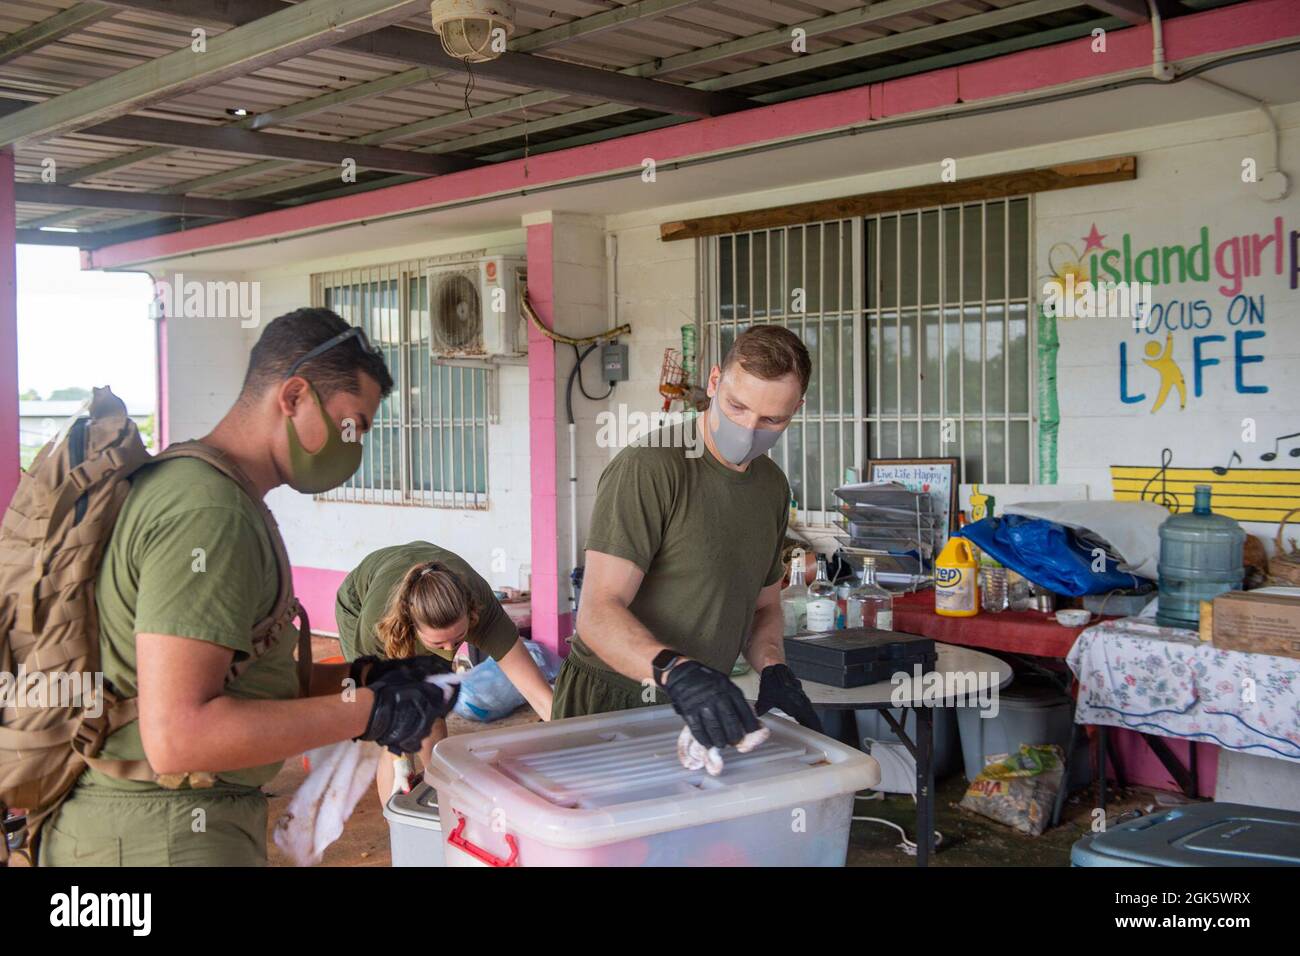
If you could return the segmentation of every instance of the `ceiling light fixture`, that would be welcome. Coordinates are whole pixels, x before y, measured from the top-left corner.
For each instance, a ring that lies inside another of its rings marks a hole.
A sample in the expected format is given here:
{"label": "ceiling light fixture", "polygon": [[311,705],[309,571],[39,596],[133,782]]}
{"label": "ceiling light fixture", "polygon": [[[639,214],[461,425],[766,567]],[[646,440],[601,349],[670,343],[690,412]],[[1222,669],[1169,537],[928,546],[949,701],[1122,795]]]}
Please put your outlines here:
{"label": "ceiling light fixture", "polygon": [[506,50],[506,42],[515,29],[515,10],[513,4],[504,0],[432,0],[430,11],[434,30],[439,34],[444,52],[467,63],[480,63],[495,59]]}

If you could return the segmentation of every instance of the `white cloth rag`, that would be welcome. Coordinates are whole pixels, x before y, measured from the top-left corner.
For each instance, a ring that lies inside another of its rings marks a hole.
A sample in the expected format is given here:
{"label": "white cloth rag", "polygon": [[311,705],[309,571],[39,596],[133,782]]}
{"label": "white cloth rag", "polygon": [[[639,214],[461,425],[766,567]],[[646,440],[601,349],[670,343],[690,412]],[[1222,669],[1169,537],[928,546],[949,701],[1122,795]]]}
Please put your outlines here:
{"label": "white cloth rag", "polygon": [[341,835],[344,825],[373,779],[383,749],[371,742],[348,740],[312,750],[307,755],[311,768],[307,778],[294,795],[286,811],[277,821],[273,834],[273,842],[296,866],[310,866],[320,862],[326,848]]}
{"label": "white cloth rag", "polygon": [[[678,738],[677,747],[678,758],[684,768],[688,770],[705,769],[708,774],[715,777],[720,775],[724,767],[724,761],[718,748],[707,748],[696,740],[690,730],[689,726],[685,726]],[[762,726],[756,731],[746,734],[736,746],[736,750],[741,753],[748,753],[768,739],[771,730]]]}

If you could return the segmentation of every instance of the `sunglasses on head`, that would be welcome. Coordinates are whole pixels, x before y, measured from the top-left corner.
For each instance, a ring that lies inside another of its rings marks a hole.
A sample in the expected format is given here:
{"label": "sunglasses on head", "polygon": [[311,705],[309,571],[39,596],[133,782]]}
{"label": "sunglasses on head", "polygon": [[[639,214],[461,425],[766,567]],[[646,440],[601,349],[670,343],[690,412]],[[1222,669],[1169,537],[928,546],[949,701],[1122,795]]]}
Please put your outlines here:
{"label": "sunglasses on head", "polygon": [[293,363],[286,374],[286,378],[293,377],[304,364],[335,347],[344,343],[351,339],[356,338],[364,351],[373,356],[382,358],[382,352],[371,344],[364,330],[358,326],[354,326],[343,332],[338,334],[323,342],[306,353]]}

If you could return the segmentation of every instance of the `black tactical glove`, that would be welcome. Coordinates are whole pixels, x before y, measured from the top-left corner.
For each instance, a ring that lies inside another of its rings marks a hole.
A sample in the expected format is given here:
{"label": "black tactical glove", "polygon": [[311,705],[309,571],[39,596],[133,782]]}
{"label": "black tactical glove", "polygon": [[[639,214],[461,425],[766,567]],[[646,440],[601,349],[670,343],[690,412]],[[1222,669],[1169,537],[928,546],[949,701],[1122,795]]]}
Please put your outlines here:
{"label": "black tactical glove", "polygon": [[356,739],[378,742],[396,755],[419,752],[422,743],[429,735],[435,721],[446,716],[455,704],[460,687],[454,686],[445,689],[420,679],[414,679],[398,673],[391,673],[386,676],[372,681],[367,685],[373,692],[375,699],[365,731]]}
{"label": "black tactical glove", "polygon": [[349,672],[349,676],[357,687],[368,687],[381,678],[397,673],[412,679],[421,679],[425,677],[451,673],[453,669],[451,662],[437,655],[423,654],[411,658],[389,659],[382,659],[372,655],[362,656],[352,662]]}
{"label": "black tactical glove", "polygon": [[803,692],[801,683],[787,665],[783,663],[770,665],[761,672],[760,685],[756,708],[758,714],[763,715],[773,708],[778,708],[793,718],[801,725],[819,733],[824,731],[808,696]]}
{"label": "black tactical glove", "polygon": [[693,660],[686,660],[671,667],[667,673],[665,688],[674,709],[685,720],[697,742],[706,747],[722,748],[739,743],[746,734],[758,730],[761,725],[739,688],[724,674]]}

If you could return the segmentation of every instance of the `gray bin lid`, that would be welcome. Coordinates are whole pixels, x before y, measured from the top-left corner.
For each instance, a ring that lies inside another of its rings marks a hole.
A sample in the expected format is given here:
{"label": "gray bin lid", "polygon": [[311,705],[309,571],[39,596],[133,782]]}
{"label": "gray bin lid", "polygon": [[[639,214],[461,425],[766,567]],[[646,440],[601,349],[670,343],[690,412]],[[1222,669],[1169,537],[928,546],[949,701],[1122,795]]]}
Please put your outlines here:
{"label": "gray bin lid", "polygon": [[1214,867],[1219,866],[1300,866],[1300,813],[1237,804],[1207,803],[1187,805],[1122,823],[1103,833],[1087,837],[1075,844],[1071,853],[1072,864],[1084,866]]}
{"label": "gray bin lid", "polygon": [[421,782],[408,793],[399,793],[390,798],[384,810],[384,816],[390,821],[410,826],[440,829],[440,821],[436,790],[427,783]]}

